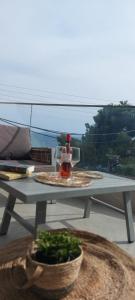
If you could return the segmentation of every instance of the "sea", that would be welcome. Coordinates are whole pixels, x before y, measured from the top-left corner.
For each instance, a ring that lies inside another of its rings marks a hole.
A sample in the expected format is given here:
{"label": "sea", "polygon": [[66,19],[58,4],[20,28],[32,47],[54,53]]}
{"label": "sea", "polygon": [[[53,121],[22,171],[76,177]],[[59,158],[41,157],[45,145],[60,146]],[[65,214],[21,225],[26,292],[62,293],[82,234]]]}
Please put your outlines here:
{"label": "sea", "polygon": [[48,147],[52,148],[57,146],[58,144],[57,140],[57,136],[55,136],[48,134],[50,135],[45,134],[45,136],[43,133],[31,132],[31,143],[32,147]]}
{"label": "sea", "polygon": [[[57,136],[55,135],[51,135],[50,133],[48,134],[44,134],[40,132],[36,132],[32,131],[31,134],[31,143],[32,147],[48,147],[52,148],[58,146]],[[81,135],[77,137],[79,138],[77,139],[81,139],[82,135]]]}

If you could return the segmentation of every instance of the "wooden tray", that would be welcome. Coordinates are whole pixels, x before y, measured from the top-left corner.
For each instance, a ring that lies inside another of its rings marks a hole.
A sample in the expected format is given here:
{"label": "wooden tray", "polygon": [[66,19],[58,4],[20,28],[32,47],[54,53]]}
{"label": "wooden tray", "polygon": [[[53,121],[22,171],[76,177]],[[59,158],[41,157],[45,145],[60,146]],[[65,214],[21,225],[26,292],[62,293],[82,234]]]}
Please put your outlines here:
{"label": "wooden tray", "polygon": [[[99,236],[91,233],[73,230],[71,232],[82,239],[84,251],[84,258],[79,276],[74,288],[68,295],[63,297],[62,300],[135,300],[135,260],[129,256],[124,251],[114,244]],[[46,299],[46,295],[42,293],[44,291],[37,291],[34,287],[24,290],[20,288],[26,282],[26,276],[24,267],[25,265],[25,258],[26,252],[32,240],[32,237],[25,237],[11,243],[4,248],[0,250],[0,299],[3,300],[33,300]],[[39,296],[38,293],[42,294],[43,297]],[[17,286],[20,287],[18,290]]]}
{"label": "wooden tray", "polygon": [[97,171],[74,171],[72,172],[73,176],[81,177],[82,179],[82,177],[85,178],[100,179],[104,178],[103,177],[103,175]]}
{"label": "wooden tray", "polygon": [[92,182],[91,178],[85,177],[81,177],[74,175],[70,178],[69,179],[65,179],[60,177],[59,176],[57,172],[41,172],[40,174],[34,177],[35,180],[41,183],[47,184],[55,186],[70,187],[84,187],[89,186]]}

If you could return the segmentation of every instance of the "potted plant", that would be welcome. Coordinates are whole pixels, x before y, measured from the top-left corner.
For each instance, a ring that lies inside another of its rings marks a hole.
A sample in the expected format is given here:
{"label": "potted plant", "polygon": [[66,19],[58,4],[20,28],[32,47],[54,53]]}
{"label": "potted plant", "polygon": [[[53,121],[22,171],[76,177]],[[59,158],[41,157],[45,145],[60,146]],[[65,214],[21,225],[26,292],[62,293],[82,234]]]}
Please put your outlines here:
{"label": "potted plant", "polygon": [[32,243],[32,247],[28,253],[26,260],[26,272],[28,280],[24,288],[32,286],[36,287],[36,290],[42,294],[44,294],[49,299],[58,299],[69,291],[73,287],[76,280],[78,276],[83,257],[83,253],[80,240],[75,236],[73,236],[70,232],[66,231],[40,231],[36,240]]}

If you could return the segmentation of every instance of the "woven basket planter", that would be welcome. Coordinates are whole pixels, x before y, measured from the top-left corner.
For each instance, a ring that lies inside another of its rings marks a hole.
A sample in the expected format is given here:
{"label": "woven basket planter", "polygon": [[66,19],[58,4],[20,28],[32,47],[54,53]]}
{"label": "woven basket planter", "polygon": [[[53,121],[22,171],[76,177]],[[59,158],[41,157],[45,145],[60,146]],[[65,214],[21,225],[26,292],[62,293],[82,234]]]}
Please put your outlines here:
{"label": "woven basket planter", "polygon": [[81,247],[81,253],[78,257],[71,261],[63,263],[50,265],[45,263],[40,263],[32,258],[32,254],[33,254],[35,250],[29,251],[26,258],[26,272],[28,281],[27,282],[24,286],[23,288],[28,288],[32,286],[35,290],[37,292],[41,295],[46,297],[48,299],[58,299],[68,293],[73,287],[75,282],[78,277],[83,257],[83,251]]}

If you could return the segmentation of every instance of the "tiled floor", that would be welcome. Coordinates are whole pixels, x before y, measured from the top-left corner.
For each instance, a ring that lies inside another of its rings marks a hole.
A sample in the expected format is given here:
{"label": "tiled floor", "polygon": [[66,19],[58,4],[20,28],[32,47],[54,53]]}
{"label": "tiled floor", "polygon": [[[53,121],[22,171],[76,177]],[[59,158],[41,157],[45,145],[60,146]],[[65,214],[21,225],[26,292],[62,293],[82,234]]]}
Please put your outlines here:
{"label": "tiled floor", "polygon": [[[59,201],[55,204],[48,204],[47,209],[47,222],[45,226],[47,228],[60,228],[67,227],[85,230],[101,235],[110,240],[115,242],[122,248],[126,251],[133,256],[135,256],[135,243],[128,244],[127,240],[126,227],[124,216],[119,213],[113,211],[98,204],[93,204],[91,214],[89,219],[84,219],[83,216],[84,199],[71,199],[69,200],[63,200]],[[5,236],[0,236],[0,246],[3,246],[9,242],[18,238],[25,236],[29,234],[22,226],[13,219],[12,218],[8,234]],[[31,222],[35,221],[34,220],[35,208],[35,204],[24,204],[18,200],[15,209],[20,214]],[[1,191],[0,196],[0,222],[2,217],[6,201],[6,193]],[[135,226],[135,217],[134,219],[134,228]]]}

